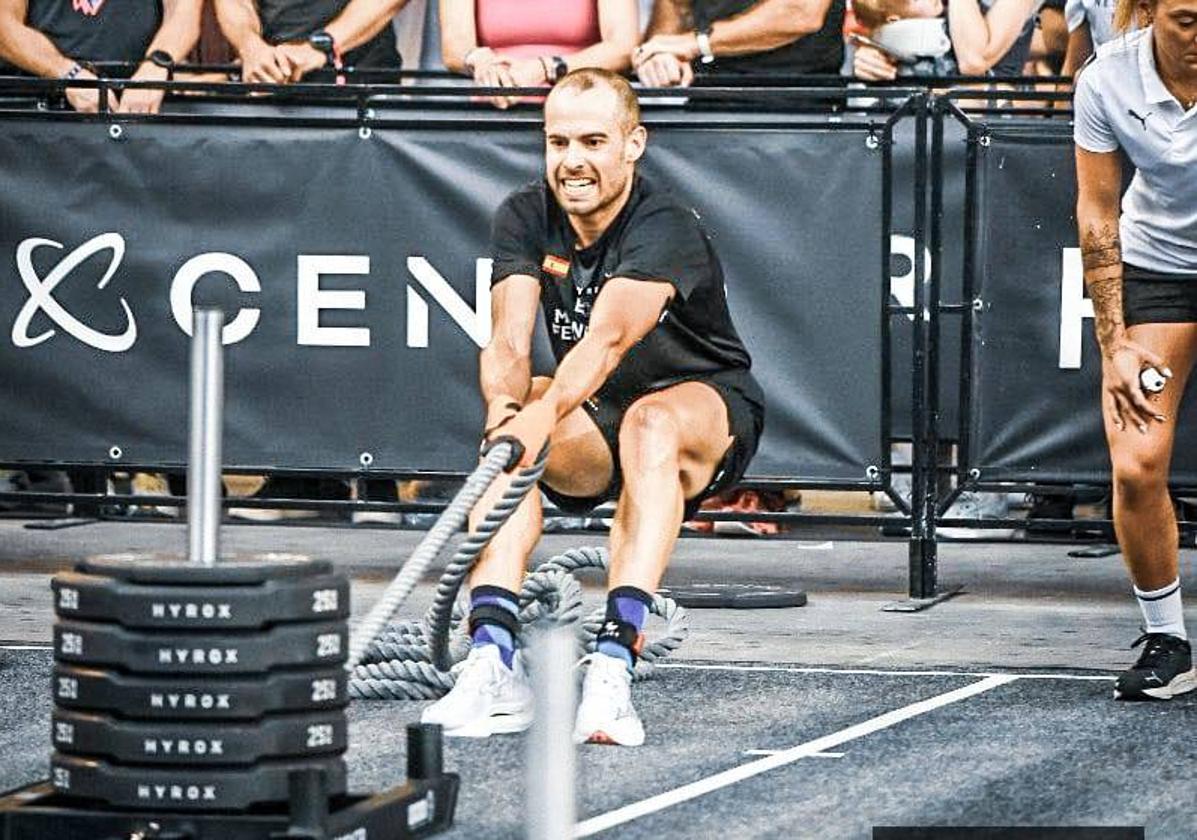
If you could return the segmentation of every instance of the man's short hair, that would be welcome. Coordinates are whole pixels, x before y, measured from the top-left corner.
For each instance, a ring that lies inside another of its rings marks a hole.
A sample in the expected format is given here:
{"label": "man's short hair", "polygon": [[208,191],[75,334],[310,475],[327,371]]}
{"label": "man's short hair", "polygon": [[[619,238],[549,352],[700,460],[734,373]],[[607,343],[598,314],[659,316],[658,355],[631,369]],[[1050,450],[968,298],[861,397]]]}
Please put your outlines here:
{"label": "man's short hair", "polygon": [[887,23],[891,17],[901,18],[907,9],[907,0],[853,0],[853,13],[857,22],[871,33]]}
{"label": "man's short hair", "polygon": [[627,80],[622,76],[606,69],[594,68],[581,68],[570,72],[560,79],[553,88],[553,92],[569,90],[585,92],[597,87],[606,87],[615,93],[620,107],[621,126],[627,132],[640,124],[640,107],[637,95]]}

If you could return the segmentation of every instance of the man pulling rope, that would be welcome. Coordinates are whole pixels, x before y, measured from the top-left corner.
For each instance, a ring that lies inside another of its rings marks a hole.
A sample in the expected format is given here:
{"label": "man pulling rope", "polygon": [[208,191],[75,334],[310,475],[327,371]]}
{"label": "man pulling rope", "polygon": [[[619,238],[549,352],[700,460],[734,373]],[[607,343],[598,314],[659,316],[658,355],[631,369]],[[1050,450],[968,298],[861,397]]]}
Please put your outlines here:
{"label": "man pulling rope", "polygon": [[[640,745],[645,731],[630,699],[631,678],[649,605],[666,567],[680,527],[704,498],[739,481],[756,449],[763,426],[764,396],[749,371],[751,361],[728,313],[721,265],[697,215],[635,170],[648,140],[635,94],[624,78],[589,68],[568,74],[545,99],[545,179],[516,190],[498,209],[493,228],[493,335],[480,360],[481,391],[488,410],[484,438],[513,437],[523,445],[522,468],[530,465],[547,440],[552,446],[540,488],[559,508],[578,515],[614,498],[618,504],[612,528],[606,617],[587,666],[574,732],[576,742]],[[451,692],[424,711],[423,721],[444,725],[447,734],[480,737],[528,728],[534,700],[516,645],[519,581],[542,531],[541,500],[532,492],[490,542],[470,576],[472,650]],[[553,378],[531,376],[532,335],[538,305],[542,307],[557,365]],[[471,527],[502,493],[510,478],[497,479],[474,509]]]}

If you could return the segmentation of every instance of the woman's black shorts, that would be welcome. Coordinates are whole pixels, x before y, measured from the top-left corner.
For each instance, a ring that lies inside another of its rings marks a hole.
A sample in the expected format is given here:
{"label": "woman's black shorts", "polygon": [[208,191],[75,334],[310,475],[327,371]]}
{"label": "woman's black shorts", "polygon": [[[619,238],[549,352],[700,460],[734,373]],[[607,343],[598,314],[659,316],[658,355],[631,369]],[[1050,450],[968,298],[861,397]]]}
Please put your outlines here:
{"label": "woman's black shorts", "polygon": [[1124,321],[1127,326],[1150,323],[1172,323],[1197,322],[1197,274],[1163,274],[1146,270],[1124,262],[1123,271],[1123,299]]}
{"label": "woman's black shorts", "polygon": [[[730,370],[695,379],[712,387],[724,401],[728,413],[730,433],[735,439],[725,454],[711,482],[701,493],[685,502],[685,519],[691,519],[703,500],[733,485],[742,478],[757,448],[764,424],[763,396],[755,381],[746,370]],[[540,488],[547,498],[562,511],[574,515],[584,515],[605,502],[617,499],[622,486],[622,476],[620,468],[619,429],[628,405],[606,397],[601,390],[597,396],[583,403],[583,408],[596,424],[611,451],[614,471],[611,482],[602,493],[591,497],[569,496],[554,490],[542,480]]]}

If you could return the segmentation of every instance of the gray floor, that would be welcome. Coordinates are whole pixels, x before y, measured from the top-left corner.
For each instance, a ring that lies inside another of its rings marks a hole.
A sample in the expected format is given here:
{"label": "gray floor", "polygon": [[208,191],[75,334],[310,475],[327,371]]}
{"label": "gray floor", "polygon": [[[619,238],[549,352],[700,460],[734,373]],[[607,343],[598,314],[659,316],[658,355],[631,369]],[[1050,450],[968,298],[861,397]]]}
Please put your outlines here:
{"label": "gray floor", "polygon": [[[1064,546],[950,544],[941,547],[941,579],[966,586],[966,593],[923,614],[880,612],[881,605],[904,596],[906,549],[904,543],[684,539],[669,574],[673,583],[720,580],[797,583],[808,591],[811,603],[802,609],[766,611],[691,610],[691,635],[668,667],[634,690],[650,739],[640,751],[587,747],[579,751],[578,813],[583,831],[606,837],[868,837],[872,825],[1145,825],[1152,838],[1197,838],[1188,809],[1197,798],[1197,749],[1190,744],[1197,703],[1192,695],[1167,704],[1116,704],[1109,699],[1112,672],[1128,664],[1139,621],[1119,558],[1072,559]],[[0,696],[23,699],[0,707],[0,783],[8,788],[43,776],[48,740],[48,650],[11,650],[24,644],[42,648],[51,637],[47,576],[85,554],[125,550],[182,550],[185,531],[177,525],[98,524],[58,531],[30,530],[18,522],[0,520],[0,638],[6,641]],[[387,530],[239,527],[224,529],[224,546],[235,551],[291,550],[334,559],[354,574],[355,613],[361,614],[421,535]],[[464,777],[455,838],[500,838],[522,836],[522,736],[447,743],[447,763]],[[403,725],[418,718],[421,703],[374,702],[353,705],[351,764],[354,784],[369,789],[401,781],[404,765]],[[591,534],[547,537],[541,555],[596,540]],[[402,616],[419,616],[430,596],[431,582],[419,586]],[[1191,551],[1181,562],[1186,586],[1196,585]],[[773,767],[751,750],[782,750]],[[834,743],[823,756],[793,747]],[[620,810],[638,804],[633,819],[620,823]],[[590,581],[587,597],[601,599],[598,581]],[[1018,677],[1006,682],[985,676],[997,672]]]}

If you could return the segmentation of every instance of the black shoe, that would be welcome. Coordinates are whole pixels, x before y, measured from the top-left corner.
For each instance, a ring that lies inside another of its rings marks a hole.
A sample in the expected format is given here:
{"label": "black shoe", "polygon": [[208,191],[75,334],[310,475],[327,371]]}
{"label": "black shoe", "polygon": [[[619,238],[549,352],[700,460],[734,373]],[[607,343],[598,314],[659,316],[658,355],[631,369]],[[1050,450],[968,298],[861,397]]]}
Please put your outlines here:
{"label": "black shoe", "polygon": [[1193,670],[1190,642],[1172,635],[1160,633],[1145,633],[1132,644],[1132,648],[1146,642],[1145,648],[1135,665],[1118,678],[1114,691],[1114,699],[1137,700],[1166,700],[1197,688],[1197,671]]}

